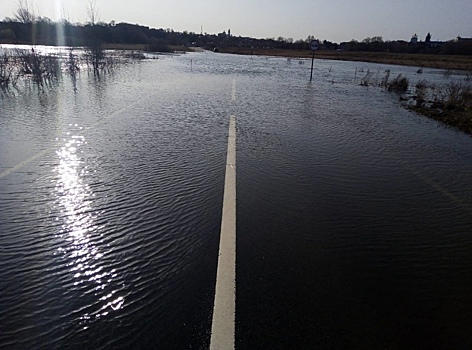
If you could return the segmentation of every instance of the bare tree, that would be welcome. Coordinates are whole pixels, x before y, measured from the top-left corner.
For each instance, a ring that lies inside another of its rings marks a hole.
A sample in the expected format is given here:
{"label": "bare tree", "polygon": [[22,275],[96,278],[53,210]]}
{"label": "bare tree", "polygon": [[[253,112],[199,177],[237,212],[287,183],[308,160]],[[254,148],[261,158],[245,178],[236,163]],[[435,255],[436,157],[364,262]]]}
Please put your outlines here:
{"label": "bare tree", "polygon": [[93,68],[93,72],[95,76],[99,76],[102,68],[106,67],[106,56],[101,37],[99,34],[99,30],[100,28],[96,25],[99,21],[99,12],[96,4],[96,0],[88,0],[86,6],[87,14],[88,18],[88,22],[90,26],[87,30],[86,48],[85,48],[87,59],[87,63]]}
{"label": "bare tree", "polygon": [[34,14],[33,6],[27,1],[29,0],[18,0],[18,4],[17,5],[18,7],[14,14],[14,19],[15,19],[20,22],[25,23],[31,23],[35,21],[36,17],[35,12]]}
{"label": "bare tree", "polygon": [[87,4],[86,5],[87,14],[89,23],[93,26],[99,21],[99,11],[96,4],[96,0],[88,0]]}
{"label": "bare tree", "polygon": [[71,22],[69,12],[65,7],[63,3],[62,2],[61,9],[61,18],[60,22],[63,24],[70,24]]}

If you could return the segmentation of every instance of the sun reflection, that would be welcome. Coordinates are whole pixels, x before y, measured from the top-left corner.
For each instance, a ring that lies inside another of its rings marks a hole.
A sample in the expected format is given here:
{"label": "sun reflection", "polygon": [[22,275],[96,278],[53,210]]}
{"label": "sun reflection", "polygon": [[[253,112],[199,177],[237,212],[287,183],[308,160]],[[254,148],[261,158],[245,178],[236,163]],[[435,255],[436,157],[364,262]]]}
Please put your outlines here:
{"label": "sun reflection", "polygon": [[98,214],[92,208],[93,191],[86,181],[88,170],[83,158],[83,147],[86,143],[85,137],[80,134],[82,129],[76,125],[68,125],[73,131],[67,132],[62,140],[63,146],[56,151],[60,161],[55,169],[57,173],[56,192],[60,209],[60,218],[63,222],[60,233],[64,243],[58,251],[67,258],[69,270],[73,279],[73,284],[75,291],[80,291],[82,295],[90,295],[89,291],[93,291],[96,299],[92,304],[84,305],[89,312],[81,317],[82,321],[99,318],[122,308],[124,304],[124,297],[117,295],[118,291],[112,290],[114,282],[117,278],[116,270],[108,268],[103,261],[104,256],[99,245],[99,238],[97,232],[101,229],[96,222]]}
{"label": "sun reflection", "polygon": [[[65,37],[64,28],[63,24],[58,22],[56,26],[57,45],[60,46],[65,46]],[[56,0],[56,15],[62,20],[66,20],[65,9],[63,4],[61,5],[59,1],[60,0]]]}

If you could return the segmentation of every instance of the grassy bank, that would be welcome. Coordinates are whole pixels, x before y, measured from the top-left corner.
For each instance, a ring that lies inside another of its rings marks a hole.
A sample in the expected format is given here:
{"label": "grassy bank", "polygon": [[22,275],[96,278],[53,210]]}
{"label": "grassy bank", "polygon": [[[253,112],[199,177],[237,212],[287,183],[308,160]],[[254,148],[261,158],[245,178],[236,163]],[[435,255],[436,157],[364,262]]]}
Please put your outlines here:
{"label": "grassy bank", "polygon": [[383,77],[375,76],[369,70],[360,80],[359,85],[378,87],[390,92],[398,94],[400,100],[403,106],[419,114],[438,121],[449,127],[453,127],[472,136],[472,74],[467,74],[464,79],[452,81],[446,84],[432,84],[424,80],[418,81],[414,86],[410,86],[410,80],[401,74],[393,77],[390,76],[390,70],[385,70]]}
{"label": "grassy bank", "polygon": [[[436,55],[412,54],[403,54],[379,52],[364,52],[342,51],[336,51],[320,50],[315,53],[315,58],[326,59],[367,62],[400,65],[456,70],[467,70],[472,71],[472,56]],[[247,55],[259,55],[288,57],[305,58],[312,58],[312,52],[308,50],[265,49],[236,48],[219,48],[220,52]]]}
{"label": "grassy bank", "polygon": [[454,127],[468,134],[472,135],[472,86],[470,82],[454,82],[442,87],[431,85],[424,81],[421,81],[416,84],[413,96],[411,96],[409,103],[406,107],[422,115],[439,121],[448,126]]}
{"label": "grassy bank", "polygon": [[128,44],[122,43],[118,44],[114,43],[115,44],[105,44],[103,45],[104,49],[109,50],[123,50],[138,51],[142,51],[147,50],[149,45],[145,44]]}
{"label": "grassy bank", "polygon": [[[112,44],[104,44],[104,48],[108,50],[115,50],[144,51],[149,51],[153,48],[148,44],[135,44],[116,43]],[[163,52],[191,52],[190,48],[183,46],[167,45],[163,45]],[[150,51],[156,51],[155,49]]]}

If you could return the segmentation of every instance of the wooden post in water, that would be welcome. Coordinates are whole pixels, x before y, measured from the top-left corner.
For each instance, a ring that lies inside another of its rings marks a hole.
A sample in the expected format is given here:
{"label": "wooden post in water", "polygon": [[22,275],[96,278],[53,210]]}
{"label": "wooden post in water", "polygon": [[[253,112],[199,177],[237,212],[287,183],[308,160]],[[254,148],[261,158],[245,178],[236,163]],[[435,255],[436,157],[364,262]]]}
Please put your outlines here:
{"label": "wooden post in water", "polygon": [[314,59],[315,51],[318,50],[319,46],[319,44],[318,40],[312,40],[310,44],[310,47],[312,51],[312,61],[311,68],[310,83],[312,80],[313,73]]}
{"label": "wooden post in water", "polygon": [[314,59],[314,55],[315,51],[312,51],[312,57],[311,68],[310,83],[312,80],[313,73]]}

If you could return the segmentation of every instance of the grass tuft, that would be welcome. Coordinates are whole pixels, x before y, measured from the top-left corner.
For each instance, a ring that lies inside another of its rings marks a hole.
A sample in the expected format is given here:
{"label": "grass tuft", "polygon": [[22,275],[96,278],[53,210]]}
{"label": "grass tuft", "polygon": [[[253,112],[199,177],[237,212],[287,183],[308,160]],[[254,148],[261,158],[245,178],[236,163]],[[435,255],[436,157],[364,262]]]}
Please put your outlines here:
{"label": "grass tuft", "polygon": [[409,86],[409,82],[408,78],[404,77],[403,78],[401,74],[399,74],[396,78],[387,84],[387,90],[389,91],[403,93],[407,91]]}

